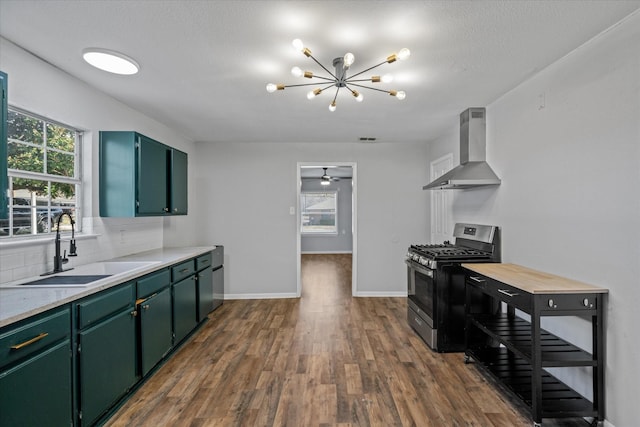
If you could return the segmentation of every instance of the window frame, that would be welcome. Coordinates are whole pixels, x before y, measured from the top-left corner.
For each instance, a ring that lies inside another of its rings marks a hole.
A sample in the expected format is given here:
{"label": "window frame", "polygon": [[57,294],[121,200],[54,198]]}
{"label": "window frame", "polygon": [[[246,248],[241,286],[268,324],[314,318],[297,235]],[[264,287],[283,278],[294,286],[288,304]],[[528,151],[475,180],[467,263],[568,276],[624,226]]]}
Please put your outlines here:
{"label": "window frame", "polygon": [[[312,190],[310,191],[301,191],[300,196],[300,222],[299,226],[301,235],[306,236],[339,236],[338,219],[338,190],[324,191]],[[318,230],[320,231],[313,231],[305,230],[303,223],[306,211],[303,207],[303,202],[307,195],[324,195],[326,194],[332,194],[335,201],[335,208],[333,209],[334,221],[334,230],[328,231]]]}
{"label": "window frame", "polygon": [[[84,141],[84,131],[73,126],[51,119],[21,108],[9,105],[7,114],[16,113],[43,122],[43,146],[26,141],[21,141],[17,144],[43,149],[43,164],[47,167],[47,152],[54,152],[73,155],[74,171],[74,177],[51,174],[43,171],[37,172],[11,168],[7,169],[7,181],[8,225],[7,234],[0,236],[0,239],[10,239],[48,236],[56,231],[51,223],[46,231],[39,231],[33,219],[31,223],[31,232],[27,234],[14,234],[14,217],[13,213],[15,209],[30,209],[32,218],[40,212],[46,212],[47,219],[52,217],[52,209],[56,209],[58,205],[52,204],[51,187],[52,183],[57,183],[75,186],[75,204],[69,207],[75,214],[75,232],[82,232],[82,205],[83,193],[82,148]],[[20,205],[15,203],[13,189],[14,179],[30,179],[45,182],[48,188],[46,199],[46,205],[31,204],[27,205]],[[67,129],[74,134],[74,149],[73,153],[47,146],[47,134],[46,130],[47,124]],[[10,135],[7,135],[7,159],[9,155],[9,144],[16,144],[15,142],[10,142]]]}

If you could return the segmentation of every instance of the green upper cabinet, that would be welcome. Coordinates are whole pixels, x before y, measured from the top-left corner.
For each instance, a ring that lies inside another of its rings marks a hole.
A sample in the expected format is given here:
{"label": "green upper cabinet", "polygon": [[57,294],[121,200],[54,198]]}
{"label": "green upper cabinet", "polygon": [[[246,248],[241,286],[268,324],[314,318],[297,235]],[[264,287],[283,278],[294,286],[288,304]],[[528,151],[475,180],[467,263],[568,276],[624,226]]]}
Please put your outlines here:
{"label": "green upper cabinet", "polygon": [[137,152],[137,169],[136,173],[137,189],[137,215],[165,215],[169,210],[168,186],[169,178],[167,159],[170,154],[170,148],[160,143],[146,137],[140,135]]}
{"label": "green upper cabinet", "polygon": [[172,214],[182,215],[186,215],[188,210],[187,183],[188,161],[187,154],[175,149],[171,149],[171,156],[170,168],[171,176],[171,189],[170,194],[171,200]]}
{"label": "green upper cabinet", "polygon": [[100,216],[107,217],[161,216],[168,215],[187,215],[187,154],[138,133],[127,131],[102,131],[100,137]]}
{"label": "green upper cabinet", "polygon": [[0,88],[1,92],[0,107],[0,218],[7,218],[8,214],[8,208],[7,191],[8,187],[7,164],[7,157],[8,153],[7,148],[7,117],[8,103],[7,94],[8,90],[7,81],[7,74],[0,71]]}

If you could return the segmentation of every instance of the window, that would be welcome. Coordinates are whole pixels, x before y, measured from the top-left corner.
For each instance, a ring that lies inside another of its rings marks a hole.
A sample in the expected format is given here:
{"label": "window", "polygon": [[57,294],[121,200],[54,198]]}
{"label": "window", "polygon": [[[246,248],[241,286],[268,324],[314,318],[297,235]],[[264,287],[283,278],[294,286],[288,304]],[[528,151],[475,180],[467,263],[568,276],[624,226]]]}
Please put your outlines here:
{"label": "window", "polygon": [[76,230],[81,230],[77,218],[81,218],[79,210],[79,195],[81,191],[80,152],[82,133],[74,128],[10,107],[8,112],[7,129],[7,152],[9,196],[8,219],[0,219],[0,236],[33,235],[55,232],[59,221],[61,230],[71,230],[71,224],[67,215],[60,217],[64,213],[71,215],[76,223]]}
{"label": "window", "polygon": [[301,232],[304,234],[338,234],[337,223],[337,192],[305,192],[301,194]]}

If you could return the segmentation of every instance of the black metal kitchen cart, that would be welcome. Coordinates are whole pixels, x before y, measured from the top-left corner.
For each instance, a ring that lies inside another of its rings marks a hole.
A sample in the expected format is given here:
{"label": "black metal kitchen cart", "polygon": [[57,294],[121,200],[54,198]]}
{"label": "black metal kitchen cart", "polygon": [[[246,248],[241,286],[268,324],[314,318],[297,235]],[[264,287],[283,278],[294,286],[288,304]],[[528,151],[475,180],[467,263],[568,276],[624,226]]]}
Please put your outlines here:
{"label": "black metal kitchen cart", "polygon": [[[534,426],[541,426],[544,418],[593,417],[593,425],[602,426],[604,419],[604,338],[603,315],[604,297],[609,290],[512,264],[463,264],[467,271],[466,282],[466,304],[465,363],[473,359],[482,371],[492,376],[530,409]],[[591,349],[587,351],[541,328],[541,319],[547,316],[578,316],[591,322]],[[555,377],[547,368],[575,368],[592,370],[592,398],[584,397],[556,377],[561,375],[554,369]]]}

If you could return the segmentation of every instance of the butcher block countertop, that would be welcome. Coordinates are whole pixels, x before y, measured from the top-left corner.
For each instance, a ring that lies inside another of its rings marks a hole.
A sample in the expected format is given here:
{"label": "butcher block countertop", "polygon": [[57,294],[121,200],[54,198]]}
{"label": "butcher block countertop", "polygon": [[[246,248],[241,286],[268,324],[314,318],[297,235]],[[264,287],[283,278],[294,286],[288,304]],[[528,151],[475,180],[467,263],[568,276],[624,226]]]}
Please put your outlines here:
{"label": "butcher block countertop", "polygon": [[552,274],[535,270],[515,264],[487,263],[466,263],[461,265],[467,269],[516,288],[531,294],[542,294],[563,293],[567,294],[576,293],[608,293],[608,289],[566,278]]}

